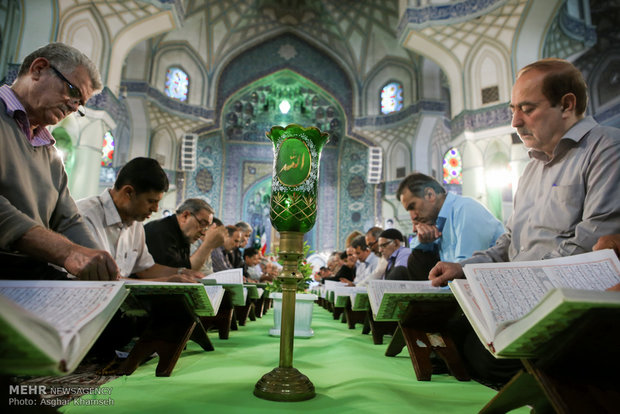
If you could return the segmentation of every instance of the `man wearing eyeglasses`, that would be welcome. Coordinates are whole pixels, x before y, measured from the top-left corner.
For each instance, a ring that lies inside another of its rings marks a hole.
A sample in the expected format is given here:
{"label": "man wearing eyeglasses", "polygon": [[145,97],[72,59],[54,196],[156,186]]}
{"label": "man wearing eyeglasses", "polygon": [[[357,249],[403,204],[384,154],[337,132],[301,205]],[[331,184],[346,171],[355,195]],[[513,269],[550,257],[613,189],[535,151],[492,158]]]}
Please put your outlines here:
{"label": "man wearing eyeglasses", "polygon": [[46,127],[57,123],[80,108],[94,94],[103,88],[97,68],[87,57],[75,48],[59,43],[52,43],[33,52],[24,59],[14,84],[0,87],[0,221],[0,277],[21,277],[49,279],[65,279],[67,274],[48,264],[62,267],[80,279],[91,280],[116,280],[119,275],[117,266],[109,253],[99,248],[81,217],[68,189],[68,180],[62,161],[54,147],[55,141]]}
{"label": "man wearing eyeglasses", "polygon": [[[214,210],[206,201],[196,198],[191,198],[185,200],[177,209],[176,214],[149,222],[144,227],[148,249],[156,263],[177,268],[186,268],[199,271],[210,256],[212,251],[223,244],[225,230],[223,226],[212,226]],[[190,246],[201,237],[203,241],[194,253],[190,255]]]}
{"label": "man wearing eyeglasses", "polygon": [[379,236],[378,241],[378,247],[382,255],[387,261],[387,265],[385,273],[382,279],[389,280],[409,280],[409,277],[407,269],[407,262],[411,253],[410,249],[402,245],[403,237],[402,233],[395,228],[385,229]]}
{"label": "man wearing eyeglasses", "polygon": [[157,161],[151,158],[139,157],[131,160],[119,171],[113,187],[105,190],[102,194],[77,201],[78,207],[93,235],[101,246],[113,256],[120,270],[121,276],[126,277],[134,276],[140,278],[161,281],[192,282],[203,277],[202,273],[183,267],[173,267],[156,263],[147,247],[145,233],[142,222],[158,211],[159,202],[168,189],[169,183],[166,174]]}

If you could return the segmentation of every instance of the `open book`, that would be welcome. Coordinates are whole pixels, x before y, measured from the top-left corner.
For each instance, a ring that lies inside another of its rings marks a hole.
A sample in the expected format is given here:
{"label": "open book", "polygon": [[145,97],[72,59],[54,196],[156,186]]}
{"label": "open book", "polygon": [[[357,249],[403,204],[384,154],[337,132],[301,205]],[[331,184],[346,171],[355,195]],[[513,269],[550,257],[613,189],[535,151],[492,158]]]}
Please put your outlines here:
{"label": "open book", "polygon": [[224,292],[224,288],[219,285],[205,285],[197,283],[184,283],[147,281],[134,280],[125,282],[131,292],[132,296],[171,295],[185,295],[192,310],[198,316],[214,316],[217,312],[221,303]]}
{"label": "open book", "polygon": [[220,284],[243,284],[243,270],[240,268],[234,268],[220,271],[208,275],[203,278],[205,280],[215,280],[215,283]]}
{"label": "open book", "polygon": [[70,373],[76,368],[114,315],[128,293],[123,282],[51,281],[29,280],[25,281],[9,280],[0,280],[0,372],[10,374],[19,374],[40,375]]}
{"label": "open book", "polygon": [[455,296],[480,339],[496,357],[515,357],[524,358],[535,357],[540,347],[566,328],[589,309],[607,307],[620,307],[620,293],[603,291],[620,282],[620,263],[612,250],[603,250],[584,254],[541,261],[501,263],[467,264],[464,269],[467,280],[455,280],[449,283]]}
{"label": "open book", "polygon": [[238,306],[243,306],[246,304],[248,291],[243,285],[243,270],[240,268],[234,268],[220,271],[208,275],[202,279],[202,283],[206,285],[214,283],[224,286],[224,288],[230,292],[233,305]]}
{"label": "open book", "polygon": [[410,300],[428,301],[443,300],[450,299],[452,295],[450,289],[438,287],[433,287],[430,281],[413,281],[391,280],[371,280],[368,286],[368,298],[375,321],[398,321],[400,318],[400,314],[406,310]]}

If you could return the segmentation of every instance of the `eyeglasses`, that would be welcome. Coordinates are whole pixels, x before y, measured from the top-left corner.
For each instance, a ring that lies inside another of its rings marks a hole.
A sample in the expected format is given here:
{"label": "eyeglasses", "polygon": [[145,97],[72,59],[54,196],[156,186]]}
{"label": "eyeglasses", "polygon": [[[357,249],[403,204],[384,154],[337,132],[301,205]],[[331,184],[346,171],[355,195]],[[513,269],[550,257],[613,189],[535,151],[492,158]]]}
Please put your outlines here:
{"label": "eyeglasses", "polygon": [[380,245],[377,247],[381,248],[385,248],[388,245],[394,241],[395,240],[391,240],[382,244],[378,244]]}
{"label": "eyeglasses", "polygon": [[71,99],[79,101],[78,102],[77,112],[82,118],[85,114],[84,108],[81,102],[83,98],[80,89],[75,86],[59,71],[55,67],[51,66],[50,67],[54,72],[68,87],[68,94]]}
{"label": "eyeglasses", "polygon": [[201,219],[199,219],[194,213],[190,212],[190,214],[194,217],[201,227],[201,228],[205,228],[209,227],[211,223],[210,224],[207,220]]}

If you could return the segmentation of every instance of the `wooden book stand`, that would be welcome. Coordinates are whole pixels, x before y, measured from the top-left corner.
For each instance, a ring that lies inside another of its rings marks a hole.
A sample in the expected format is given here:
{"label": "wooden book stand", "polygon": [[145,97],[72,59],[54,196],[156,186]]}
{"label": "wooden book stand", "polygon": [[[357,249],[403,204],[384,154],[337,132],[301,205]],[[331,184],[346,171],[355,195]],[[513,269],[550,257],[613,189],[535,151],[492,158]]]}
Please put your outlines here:
{"label": "wooden book stand", "polygon": [[218,330],[219,339],[228,339],[232,324],[234,315],[234,306],[232,302],[232,297],[231,292],[225,289],[223,297],[216,315],[214,316],[200,317],[202,324],[206,330],[214,329]]}
{"label": "wooden book stand", "polygon": [[431,381],[433,368],[430,356],[432,351],[442,358],[452,375],[460,381],[468,381],[470,378],[461,359],[455,344],[447,331],[448,322],[461,310],[453,296],[447,294],[444,300],[436,299],[429,301],[411,301],[398,322],[398,326],[386,351],[386,356],[395,356],[400,353],[405,345],[407,346],[416,376],[419,381]]}
{"label": "wooden book stand", "polygon": [[235,306],[235,311],[237,322],[239,326],[245,326],[246,322],[249,318],[251,321],[256,319],[254,315],[254,307],[255,305],[252,299],[248,296],[244,305],[240,306]]}
{"label": "wooden book stand", "polygon": [[[373,316],[370,307],[367,311],[367,320],[373,340],[374,345],[383,345],[383,335],[393,335],[395,331],[398,326],[398,323],[394,321],[376,321]],[[363,333],[368,330],[364,328]]]}
{"label": "wooden book stand", "polygon": [[349,329],[355,329],[355,324],[357,323],[364,324],[365,319],[366,315],[366,311],[356,311],[352,310],[351,298],[347,298],[347,302],[344,310],[346,317],[347,324]]}
{"label": "wooden book stand", "polygon": [[126,359],[117,368],[113,370],[115,374],[126,375],[133,373],[142,362],[155,352],[159,355],[159,360],[156,370],[156,376],[170,376],[183,350],[190,339],[196,342],[206,351],[213,351],[214,349],[200,320],[195,314],[185,294],[170,294],[163,296],[159,295],[145,296],[140,296],[139,300],[147,311],[149,320],[144,331]]}
{"label": "wooden book stand", "polygon": [[620,348],[619,309],[592,309],[576,321],[571,327],[543,346],[538,359],[521,359],[525,368],[515,375],[480,412],[485,414],[503,413],[525,405],[531,405],[536,413],[607,413],[618,412],[620,405],[620,357],[618,352]]}

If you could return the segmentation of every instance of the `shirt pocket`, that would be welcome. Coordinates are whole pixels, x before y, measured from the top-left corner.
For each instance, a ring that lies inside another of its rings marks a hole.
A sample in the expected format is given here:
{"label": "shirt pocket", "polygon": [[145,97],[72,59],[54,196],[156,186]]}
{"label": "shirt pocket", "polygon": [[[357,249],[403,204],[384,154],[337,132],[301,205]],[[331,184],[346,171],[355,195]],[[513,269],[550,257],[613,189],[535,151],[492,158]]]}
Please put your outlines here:
{"label": "shirt pocket", "polygon": [[539,219],[542,227],[546,227],[560,235],[569,235],[573,233],[576,225],[582,220],[584,196],[583,186],[579,185],[554,185],[548,194],[544,204],[544,208],[540,215]]}

